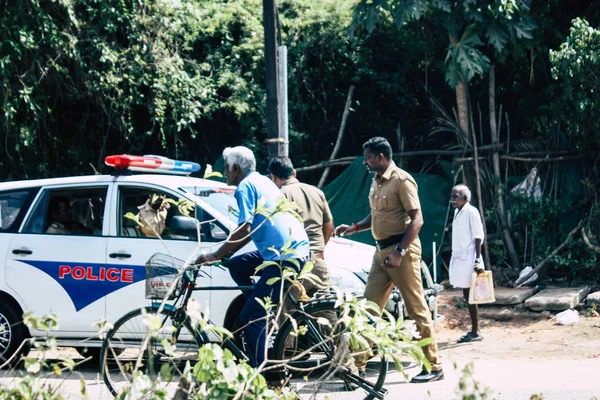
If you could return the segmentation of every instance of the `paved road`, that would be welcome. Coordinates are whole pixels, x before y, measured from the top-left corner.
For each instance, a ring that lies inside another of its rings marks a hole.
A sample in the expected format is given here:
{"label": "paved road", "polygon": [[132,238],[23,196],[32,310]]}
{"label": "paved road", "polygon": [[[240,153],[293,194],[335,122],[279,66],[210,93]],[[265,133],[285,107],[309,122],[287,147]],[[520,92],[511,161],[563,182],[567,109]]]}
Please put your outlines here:
{"label": "paved road", "polygon": [[[505,400],[529,400],[532,394],[543,394],[543,400],[600,400],[600,359],[570,360],[497,360],[481,359],[471,361],[474,366],[474,376],[483,385],[489,387],[493,398]],[[443,381],[420,385],[406,383],[402,375],[395,371],[389,374],[385,384],[390,393],[385,399],[437,399],[441,400],[458,399],[457,390],[462,369],[467,362],[460,361],[456,363],[459,370],[455,369],[454,362],[446,355],[444,362],[445,377]],[[89,399],[98,400],[111,400],[112,398],[103,383],[95,365],[85,365],[80,368],[80,372],[64,379],[48,379],[47,383],[54,386],[63,384],[63,393],[73,400],[82,398],[80,390],[80,376],[85,379]],[[14,379],[14,373],[5,373],[0,378],[0,382],[7,383]],[[406,364],[406,372],[411,376],[418,372],[415,364]],[[339,398],[348,398],[341,393]],[[337,396],[330,396],[332,400]]]}

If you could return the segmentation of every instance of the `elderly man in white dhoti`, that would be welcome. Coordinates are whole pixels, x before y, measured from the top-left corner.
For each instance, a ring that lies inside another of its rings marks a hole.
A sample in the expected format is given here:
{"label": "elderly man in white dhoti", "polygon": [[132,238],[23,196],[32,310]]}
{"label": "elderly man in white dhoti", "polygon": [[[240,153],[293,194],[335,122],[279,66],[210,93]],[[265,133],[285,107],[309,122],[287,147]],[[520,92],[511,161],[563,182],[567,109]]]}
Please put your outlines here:
{"label": "elderly man in white dhoti", "polygon": [[[481,248],[484,237],[484,230],[479,211],[470,204],[471,192],[466,185],[457,185],[451,191],[451,204],[455,209],[452,227],[452,257],[450,263],[450,282],[453,287],[463,289],[464,298],[468,302],[472,276],[473,271],[481,273],[485,270],[481,255]],[[468,308],[472,324],[472,329],[459,339],[457,343],[465,343],[482,340],[479,330],[478,321],[478,304],[469,304]]]}

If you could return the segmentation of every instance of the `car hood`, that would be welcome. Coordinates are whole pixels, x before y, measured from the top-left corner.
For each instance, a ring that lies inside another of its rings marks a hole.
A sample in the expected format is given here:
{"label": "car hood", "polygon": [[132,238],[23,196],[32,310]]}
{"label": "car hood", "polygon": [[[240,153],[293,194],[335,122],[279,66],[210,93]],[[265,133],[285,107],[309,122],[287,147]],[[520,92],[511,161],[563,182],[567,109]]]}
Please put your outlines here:
{"label": "car hood", "polygon": [[343,268],[359,274],[367,273],[370,269],[375,250],[374,246],[339,237],[332,237],[329,241],[325,249],[325,258],[328,266]]}

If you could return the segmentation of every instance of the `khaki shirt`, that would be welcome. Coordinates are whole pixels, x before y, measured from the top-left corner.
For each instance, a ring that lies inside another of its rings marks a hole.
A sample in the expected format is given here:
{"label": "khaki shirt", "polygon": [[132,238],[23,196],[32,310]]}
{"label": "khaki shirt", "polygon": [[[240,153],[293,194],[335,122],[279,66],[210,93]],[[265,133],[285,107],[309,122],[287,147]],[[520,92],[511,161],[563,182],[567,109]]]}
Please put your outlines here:
{"label": "khaki shirt", "polygon": [[63,224],[56,221],[51,223],[49,227],[47,228],[46,233],[59,234],[71,234],[70,230]]}
{"label": "khaki shirt", "polygon": [[371,227],[373,236],[375,240],[382,240],[392,236],[404,233],[411,220],[407,211],[421,209],[418,193],[418,188],[416,183],[412,176],[400,168],[392,161],[384,173],[379,177],[375,175],[370,189],[369,198],[369,202],[371,209],[371,213],[372,223]]}
{"label": "khaki shirt", "polygon": [[288,200],[295,202],[299,207],[298,213],[303,218],[305,230],[309,238],[311,252],[323,252],[325,248],[323,229],[323,224],[332,221],[332,215],[327,201],[324,194],[321,190],[314,186],[299,182],[296,178],[291,178],[281,186],[281,190]]}

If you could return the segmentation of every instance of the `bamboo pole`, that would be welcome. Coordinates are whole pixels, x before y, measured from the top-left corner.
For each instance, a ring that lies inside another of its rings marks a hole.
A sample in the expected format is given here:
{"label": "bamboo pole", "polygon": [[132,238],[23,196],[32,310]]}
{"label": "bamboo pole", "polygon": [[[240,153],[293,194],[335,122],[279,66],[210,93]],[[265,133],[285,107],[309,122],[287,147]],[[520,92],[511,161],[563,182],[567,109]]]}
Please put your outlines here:
{"label": "bamboo pole", "polygon": [[[475,170],[477,191],[478,201],[480,216],[482,220],[484,232],[484,236],[487,238],[487,230],[481,190],[481,179],[479,165],[477,140],[474,126],[471,113],[471,121],[472,129],[471,129],[473,144],[472,142],[475,162]],[[489,250],[487,245],[483,246],[485,263],[488,267],[488,269],[491,268],[490,260],[489,255]],[[481,118],[481,111],[480,114],[480,129],[482,129]]]}
{"label": "bamboo pole", "polygon": [[[494,196],[496,205],[496,209],[500,222],[500,228],[505,248],[507,252],[513,268],[519,271],[521,266],[517,252],[513,241],[508,223],[508,219],[504,201],[504,197],[502,185],[500,185],[501,176],[500,167],[500,159],[498,150],[494,150],[492,154],[492,168],[493,174],[498,183],[493,183]],[[494,144],[499,143],[499,129],[496,118],[495,101],[495,66],[491,65],[489,71],[489,106],[488,110],[489,114],[491,141]],[[500,109],[500,116],[502,111],[502,106]]]}
{"label": "bamboo pole", "polygon": [[[331,161],[334,160],[341,146],[342,141],[344,134],[347,121],[352,100],[353,94],[355,87],[354,85],[351,85],[348,92],[344,110],[336,142],[329,160]],[[319,181],[318,186],[320,188],[324,185],[328,176],[330,172],[330,166],[326,167]]]}
{"label": "bamboo pole", "polygon": [[[589,154],[578,154],[580,155],[541,158],[535,158],[517,157],[504,155],[500,155],[499,158],[505,160],[517,161],[524,162],[563,162],[586,158]],[[452,161],[459,163],[465,162],[474,161],[475,157],[462,157],[460,158],[456,158]],[[478,159],[483,160],[487,159],[487,157],[479,156]]]}
{"label": "bamboo pole", "polygon": [[[398,149],[400,154],[404,153],[405,142],[402,134],[400,122],[399,121],[396,129],[396,133],[398,142]],[[397,157],[397,165],[401,168],[403,168],[404,159],[403,157],[399,157],[398,159]]]}
{"label": "bamboo pole", "polygon": [[[394,153],[392,157],[420,157],[424,156],[451,155],[461,155],[465,153],[470,153],[473,149],[459,149],[457,150],[432,150],[410,151],[398,153]],[[325,161],[309,166],[296,168],[297,172],[316,170],[330,166],[349,165],[356,159],[356,156],[349,156],[331,160]],[[480,146],[479,151],[491,151],[494,147],[499,146],[503,147],[502,143],[495,145]]]}

